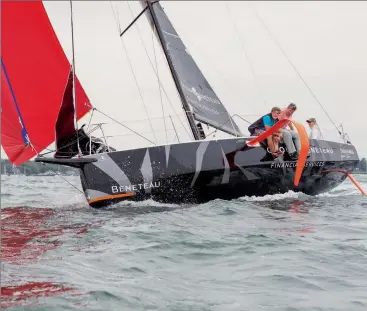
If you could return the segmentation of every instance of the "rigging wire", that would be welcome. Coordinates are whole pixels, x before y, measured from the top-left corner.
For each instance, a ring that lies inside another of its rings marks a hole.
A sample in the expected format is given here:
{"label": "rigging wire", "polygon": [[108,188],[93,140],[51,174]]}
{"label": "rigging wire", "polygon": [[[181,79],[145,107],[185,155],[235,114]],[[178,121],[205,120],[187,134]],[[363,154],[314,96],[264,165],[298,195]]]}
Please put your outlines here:
{"label": "rigging wire", "polygon": [[[73,81],[73,93],[74,113],[74,125],[77,130],[78,130],[77,111],[77,103],[76,92],[75,73],[75,48],[74,33],[73,14],[73,9],[72,0],[70,0],[70,6],[71,26],[72,48],[72,61]],[[81,155],[82,154],[79,143],[79,138],[78,131],[76,132],[77,138],[77,144],[79,155]]]}
{"label": "rigging wire", "polygon": [[60,174],[56,171],[54,171],[55,174],[59,176],[59,177],[70,185],[82,194],[84,195],[84,192],[82,191],[77,187],[70,182]]}
{"label": "rigging wire", "polygon": [[[47,148],[44,149],[49,151],[38,155],[41,157],[43,157],[45,155],[55,152],[59,151],[59,150],[61,147],[58,149],[52,149],[54,150]],[[71,146],[77,142],[77,139],[75,139],[71,141],[67,144],[62,146],[62,148],[66,148],[70,146]],[[98,127],[99,126],[95,126],[93,129],[86,133],[87,134],[89,135],[90,134],[94,132]],[[64,152],[59,152],[62,153]]]}
{"label": "rigging wire", "polygon": [[[152,32],[152,39],[153,49],[155,61],[155,69],[153,66],[153,70],[156,70],[156,75],[158,83],[158,86],[160,98],[161,107],[163,116],[163,119],[166,137],[166,143],[168,143],[168,137],[167,133],[166,124],[165,118],[163,101],[161,88],[161,84],[158,71],[158,64],[157,59],[155,46],[154,41],[154,29]],[[138,31],[143,47],[145,48],[138,25],[135,23],[136,28]],[[128,1],[126,1],[127,4],[129,8],[130,14],[131,12],[132,17],[134,17],[134,14]],[[148,57],[149,59],[149,54]]]}
{"label": "rigging wire", "polygon": [[[148,121],[149,119],[147,118],[143,119],[128,120],[124,120],[120,121],[122,123],[134,123]],[[162,118],[164,117],[158,116],[160,117],[151,117],[150,119],[153,120],[157,120],[164,119]],[[165,117],[164,118],[167,119],[169,118],[169,115],[165,115]],[[177,115],[184,117],[184,113],[180,114]],[[257,115],[252,115],[255,116],[259,116]],[[96,109],[95,107],[94,109]],[[248,114],[247,116],[249,116]]]}
{"label": "rigging wire", "polygon": [[89,120],[89,121],[87,128],[87,132],[89,130],[93,116],[95,109],[93,106],[91,116]]}
{"label": "rigging wire", "polygon": [[[104,137],[107,138],[120,137],[124,137],[134,135],[136,134],[128,133],[123,133],[125,134],[120,134],[105,136],[98,136],[94,138],[98,138],[100,139]],[[167,129],[167,131],[175,131],[175,129],[174,128],[171,128]],[[164,132],[164,130],[160,131],[156,131],[159,133],[160,132]],[[149,132],[143,132],[146,133],[151,133]]]}
{"label": "rigging wire", "polygon": [[273,39],[274,43],[276,44],[295,71],[299,77],[303,82],[309,91],[316,101],[320,106],[324,112],[336,129],[340,135],[342,134],[325,109],[307,83],[295,66],[285,52],[283,48],[282,48],[277,40],[264,21],[252,5],[249,5],[260,22],[267,31],[269,36]]}
{"label": "rigging wire", "polygon": [[246,116],[244,115],[235,114],[231,116],[233,117],[237,116],[238,117],[249,124],[251,124],[251,122],[243,118],[242,116]]}
{"label": "rigging wire", "polygon": [[[246,45],[241,35],[236,22],[232,15],[231,10],[228,3],[226,3],[227,12],[228,12],[230,18],[233,22],[234,27],[236,35],[240,43],[246,59],[249,65],[250,69],[250,70],[256,82],[256,74],[252,63],[247,52]],[[257,84],[259,93],[261,98],[263,98],[263,102],[266,106],[266,101],[263,90],[260,84],[255,82]]]}
{"label": "rigging wire", "polygon": [[[160,100],[162,111],[163,116],[164,126],[166,133],[166,143],[168,143],[168,136],[166,127],[166,123],[165,118],[163,100],[162,95],[161,86],[158,69],[158,65],[156,53],[154,37],[154,29],[152,32],[152,40],[154,55],[156,68],[157,74],[158,88],[159,90]],[[130,9],[130,4],[129,7]]]}
{"label": "rigging wire", "polygon": [[[242,117],[241,116],[243,115],[234,114],[230,117],[233,118],[236,116],[238,117],[249,124],[250,124],[252,123]],[[213,130],[214,131],[208,133],[206,136],[209,136],[216,133],[216,132],[221,129],[220,128]],[[228,119],[226,122],[219,126],[222,127],[227,123],[230,121]]]}
{"label": "rigging wire", "polygon": [[[214,70],[217,74],[217,78],[218,77],[223,80],[223,81],[228,87],[232,88],[233,92],[232,91],[233,94],[237,93],[237,90],[235,90],[233,82],[230,78],[224,76],[223,72],[216,68],[216,64],[212,61],[211,62],[209,54],[204,53],[203,49],[199,48],[194,44],[192,42],[191,47],[193,49],[195,49],[195,53],[202,56],[208,64],[210,69]],[[184,112],[188,113],[187,111]],[[191,111],[188,112],[191,113]]]}
{"label": "rigging wire", "polygon": [[[51,168],[49,169],[52,171],[63,180],[70,185],[75,189],[80,192],[80,193],[84,195],[84,192],[70,182],[59,173],[55,170]],[[45,165],[45,163],[41,163],[44,165]]]}
{"label": "rigging wire", "polygon": [[[193,139],[193,137],[191,131],[188,130],[182,121],[178,116],[179,115],[172,103],[164,87],[159,78],[159,76],[154,67],[153,62],[152,62],[146,47],[142,38],[140,30],[137,24],[135,24],[137,30],[140,38],[140,40],[147,56],[151,66],[152,66],[153,71],[155,74],[159,82],[165,96],[172,108],[175,113],[175,115],[182,126],[190,138]],[[134,14],[130,6],[129,4],[130,13],[134,19]]]}
{"label": "rigging wire", "polygon": [[134,133],[139,136],[153,144],[156,145],[156,143],[155,143],[142,135],[128,127],[122,123],[113,118],[99,110],[100,109],[95,108],[96,112],[97,111],[108,118],[109,118],[115,122],[126,128]]}
{"label": "rigging wire", "polygon": [[[104,113],[96,108],[93,109],[98,112],[117,123],[124,127],[130,131],[146,140],[154,145],[156,145],[155,143],[150,140],[139,133],[126,126],[120,122],[114,119],[108,115]],[[58,151],[57,149],[53,149],[45,148],[46,149],[49,151],[41,154],[38,155],[41,157],[54,152]],[[95,127],[88,131],[87,132],[88,136],[89,135],[98,129],[99,127],[97,124]],[[72,145],[77,141],[75,140],[73,140],[66,145],[65,145],[61,147],[65,148]],[[119,136],[123,136],[121,135],[114,135],[110,137],[112,137]],[[149,133],[151,132],[147,132],[145,133]]]}
{"label": "rigging wire", "polygon": [[338,128],[338,129],[340,128],[341,133],[340,137],[341,135],[341,139],[343,143],[350,143],[350,139],[348,134],[345,131],[344,133],[344,129],[343,124],[340,124]]}
{"label": "rigging wire", "polygon": [[[123,122],[118,121],[108,115],[100,110],[94,107],[92,113],[96,111],[100,113],[130,131],[135,135],[137,135],[141,137],[151,143],[155,145],[157,144],[153,142],[152,141],[145,137],[140,133],[137,132],[133,130],[129,127],[123,124]],[[98,126],[95,127],[89,130],[92,124],[91,123],[91,118],[90,120],[87,129],[87,133],[88,135],[94,132],[98,127]],[[43,156],[57,151],[57,149],[44,148],[48,151],[48,152],[40,154],[40,156]],[[150,119],[142,119],[138,120],[134,120],[124,121],[125,123],[130,122],[130,123],[134,122],[138,122],[147,121]],[[67,147],[75,143],[77,141],[75,140],[74,140],[69,143],[62,148]],[[155,118],[150,118],[153,119],[160,119],[163,117],[157,117]],[[113,136],[109,136],[107,137],[123,136],[121,135],[114,135]],[[165,116],[165,118],[171,118],[170,114],[169,116]],[[174,129],[167,129],[167,131],[171,131]],[[151,133],[149,132],[142,132],[145,133]]]}
{"label": "rigging wire", "polygon": [[[122,37],[121,36],[121,40],[130,68],[130,69],[133,75],[135,82],[136,85],[138,89],[141,100],[143,104],[144,108],[146,114],[149,119],[150,126],[155,140],[157,143],[157,139],[154,131],[153,126],[149,117],[149,116],[142,92],[138,83],[136,75],[127,50],[126,46]],[[116,17],[112,3],[112,1],[110,1],[112,11],[116,21],[118,27],[119,35],[121,32],[121,28],[119,18],[119,16]]]}
{"label": "rigging wire", "polygon": [[[234,85],[230,79],[230,78],[224,76],[222,72],[216,68],[216,65],[212,62],[210,60],[210,56],[204,53],[202,49],[199,49],[193,44],[190,45],[194,48],[195,48],[197,54],[198,54],[202,55],[209,64],[211,69],[213,69],[218,75],[227,85],[232,86]],[[163,85],[164,84],[161,84],[164,94],[169,102],[175,113],[175,115],[178,119],[185,130],[192,139],[192,133],[187,130],[178,116],[179,115],[176,110],[167,94]],[[154,72],[159,80],[160,82],[160,80],[156,71],[155,70],[151,60],[144,44],[142,39],[138,25],[136,23],[136,27],[140,36],[141,41],[144,48],[147,56],[152,67]],[[134,18],[134,14],[131,9],[130,4],[129,6],[132,17],[133,18]],[[184,111],[187,115],[187,113],[191,113],[191,111]],[[230,116],[229,113],[228,116]]]}
{"label": "rigging wire", "polygon": [[170,119],[175,132],[175,134],[179,143],[180,143],[179,137],[176,130],[175,126],[172,119],[171,115],[169,115],[169,117]]}

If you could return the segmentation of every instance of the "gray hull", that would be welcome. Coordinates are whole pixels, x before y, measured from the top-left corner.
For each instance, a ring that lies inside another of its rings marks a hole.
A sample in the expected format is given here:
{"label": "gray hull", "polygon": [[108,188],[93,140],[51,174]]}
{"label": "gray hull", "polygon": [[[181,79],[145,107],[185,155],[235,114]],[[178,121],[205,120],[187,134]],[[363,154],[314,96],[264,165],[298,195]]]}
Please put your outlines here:
{"label": "gray hull", "polygon": [[323,173],[324,170],[340,169],[351,172],[355,169],[359,161],[356,149],[351,145],[332,142],[311,140],[310,147],[311,155],[308,159],[299,184],[296,188],[293,184],[293,180],[297,162],[280,158],[273,160],[262,146],[249,147],[244,144],[251,138],[232,138],[220,140],[207,140],[98,154],[85,157],[93,158],[95,162],[87,163],[81,167],[81,181],[88,203],[92,206],[102,206],[122,200],[132,200],[137,201],[152,199],[159,202],[172,203],[200,203],[216,199],[233,199],[244,196],[261,196],[269,194],[284,193],[290,190],[303,192],[310,195],[314,195],[331,190],[344,181],[346,177],[344,173],[332,172]]}

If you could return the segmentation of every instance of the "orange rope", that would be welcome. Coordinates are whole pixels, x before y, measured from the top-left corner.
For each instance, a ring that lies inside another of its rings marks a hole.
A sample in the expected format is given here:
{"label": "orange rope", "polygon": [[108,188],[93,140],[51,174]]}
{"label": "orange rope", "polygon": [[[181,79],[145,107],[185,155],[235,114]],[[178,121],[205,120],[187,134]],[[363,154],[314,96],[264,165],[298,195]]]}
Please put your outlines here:
{"label": "orange rope", "polygon": [[287,119],[284,119],[279,121],[274,125],[260,135],[248,142],[247,145],[252,146],[264,140],[286,124],[290,120],[296,128],[298,132],[300,139],[301,144],[301,148],[297,163],[297,167],[295,172],[294,181],[294,186],[298,186],[307,158],[309,151],[309,139],[306,131],[303,125],[295,121]]}
{"label": "orange rope", "polygon": [[286,124],[289,120],[285,119],[284,119],[280,121],[279,121],[267,130],[260,135],[248,142],[247,143],[248,146],[253,146],[258,143],[264,140]]}
{"label": "orange rope", "polygon": [[296,128],[300,139],[301,147],[300,153],[298,158],[296,170],[295,172],[294,183],[295,186],[298,186],[300,179],[302,175],[303,169],[305,165],[309,151],[310,146],[309,143],[309,138],[307,133],[303,125],[295,121],[291,121]]}
{"label": "orange rope", "polygon": [[343,170],[339,169],[334,169],[332,170],[328,170],[322,171],[323,173],[330,172],[337,172],[344,173],[354,184],[360,191],[362,195],[366,195],[366,193],[359,184],[354,178],[351,174]]}

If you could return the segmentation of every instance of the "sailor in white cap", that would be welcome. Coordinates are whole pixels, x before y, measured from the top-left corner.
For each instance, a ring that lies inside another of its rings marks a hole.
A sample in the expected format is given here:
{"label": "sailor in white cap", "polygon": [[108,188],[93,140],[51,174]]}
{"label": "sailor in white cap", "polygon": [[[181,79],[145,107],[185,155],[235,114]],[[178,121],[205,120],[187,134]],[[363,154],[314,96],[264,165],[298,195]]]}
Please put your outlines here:
{"label": "sailor in white cap", "polygon": [[309,138],[312,139],[322,139],[322,135],[318,125],[317,124],[316,119],[312,117],[305,121],[308,123],[308,124],[310,128],[309,134]]}

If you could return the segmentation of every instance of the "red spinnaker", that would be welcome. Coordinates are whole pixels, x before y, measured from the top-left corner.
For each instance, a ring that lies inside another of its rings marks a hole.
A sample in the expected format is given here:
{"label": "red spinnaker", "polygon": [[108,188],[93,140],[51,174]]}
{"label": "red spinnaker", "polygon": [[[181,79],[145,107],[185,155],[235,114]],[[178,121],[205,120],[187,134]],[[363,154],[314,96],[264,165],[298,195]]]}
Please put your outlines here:
{"label": "red spinnaker", "polygon": [[[17,166],[30,159],[53,143],[55,139],[55,125],[62,101],[70,70],[70,64],[54,31],[45,9],[41,1],[1,1],[1,59],[2,63],[1,78],[1,96],[2,112],[1,123],[2,145],[10,161]],[[92,108],[89,99],[80,83],[76,77],[76,93],[77,119],[81,118]],[[24,131],[21,120],[25,128],[32,146],[26,146],[24,140]]]}

